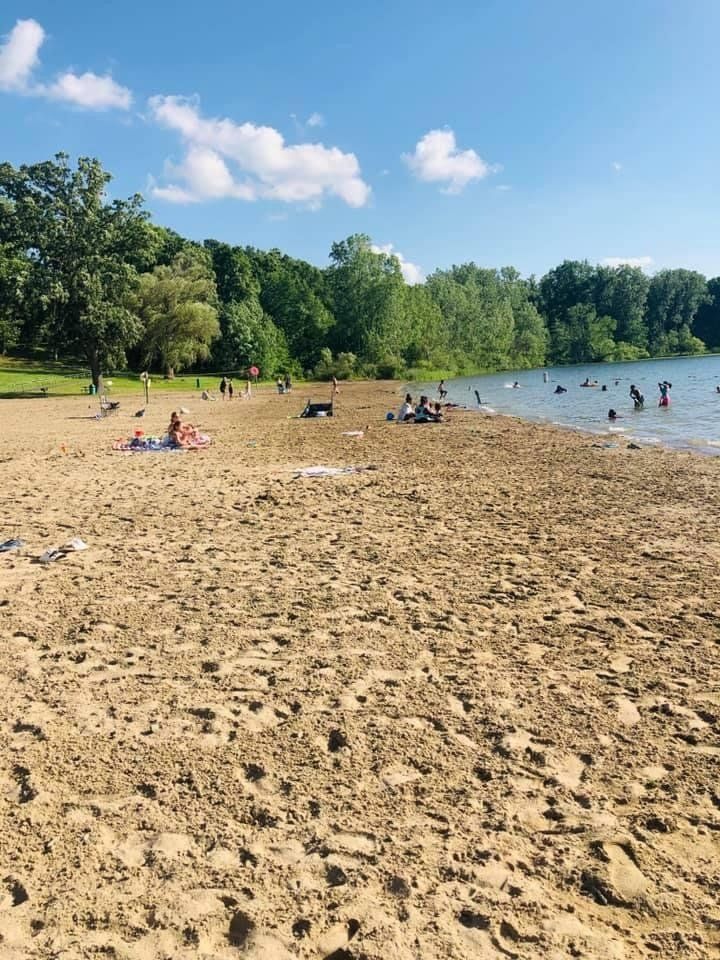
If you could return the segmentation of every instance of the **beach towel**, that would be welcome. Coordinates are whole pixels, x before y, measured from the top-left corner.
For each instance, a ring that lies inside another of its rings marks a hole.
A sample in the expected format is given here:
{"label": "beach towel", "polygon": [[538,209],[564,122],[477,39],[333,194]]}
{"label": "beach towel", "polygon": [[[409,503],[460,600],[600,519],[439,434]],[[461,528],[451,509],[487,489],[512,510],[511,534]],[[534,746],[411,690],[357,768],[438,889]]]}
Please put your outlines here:
{"label": "beach towel", "polygon": [[178,445],[172,442],[167,435],[161,438],[153,437],[134,437],[126,439],[117,439],[111,447],[115,451],[136,453],[145,452],[184,452],[190,450],[204,449],[210,445],[211,439],[208,435],[200,434],[192,444],[186,445]]}

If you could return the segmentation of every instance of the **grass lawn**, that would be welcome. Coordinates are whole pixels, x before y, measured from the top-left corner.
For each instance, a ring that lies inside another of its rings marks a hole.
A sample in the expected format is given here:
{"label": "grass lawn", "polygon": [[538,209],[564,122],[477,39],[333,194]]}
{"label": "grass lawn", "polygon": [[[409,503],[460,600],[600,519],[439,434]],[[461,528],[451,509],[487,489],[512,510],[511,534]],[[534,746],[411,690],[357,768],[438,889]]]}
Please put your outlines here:
{"label": "grass lawn", "polygon": [[[41,395],[55,396],[87,394],[91,380],[88,372],[58,363],[0,357],[0,398]],[[151,392],[187,391],[197,389],[197,380],[199,376],[200,386],[217,392],[222,373],[178,375],[174,380],[164,380],[161,374],[151,375]],[[143,386],[138,374],[124,373],[104,378],[110,395],[122,395],[135,394],[142,398]],[[245,383],[238,379],[234,381],[236,391],[241,390]]]}

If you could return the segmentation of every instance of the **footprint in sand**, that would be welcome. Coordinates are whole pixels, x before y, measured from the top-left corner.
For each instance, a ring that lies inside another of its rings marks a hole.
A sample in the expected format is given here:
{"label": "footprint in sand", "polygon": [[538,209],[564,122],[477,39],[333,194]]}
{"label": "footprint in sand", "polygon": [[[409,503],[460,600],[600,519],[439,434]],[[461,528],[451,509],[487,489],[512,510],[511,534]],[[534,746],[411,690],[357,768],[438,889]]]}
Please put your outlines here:
{"label": "footprint in sand", "polygon": [[602,848],[608,860],[608,878],[613,887],[624,901],[631,903],[644,894],[648,888],[648,881],[627,852],[625,846],[615,843],[603,843]]}
{"label": "footprint in sand", "polygon": [[621,696],[617,701],[618,713],[618,719],[620,723],[626,726],[631,726],[636,724],[641,720],[641,716],[635,704],[630,700]]}

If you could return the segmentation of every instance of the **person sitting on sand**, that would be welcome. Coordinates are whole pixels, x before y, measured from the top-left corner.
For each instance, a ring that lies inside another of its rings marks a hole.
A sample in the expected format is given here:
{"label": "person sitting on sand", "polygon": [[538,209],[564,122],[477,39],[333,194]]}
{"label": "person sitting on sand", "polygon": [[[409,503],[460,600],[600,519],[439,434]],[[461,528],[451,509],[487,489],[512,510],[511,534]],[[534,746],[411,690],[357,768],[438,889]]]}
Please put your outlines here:
{"label": "person sitting on sand", "polygon": [[414,422],[417,423],[436,422],[441,418],[430,405],[429,400],[427,396],[421,396],[419,405],[415,408],[415,415]]}
{"label": "person sitting on sand", "polygon": [[215,401],[216,399],[214,395],[206,389],[202,390],[201,399],[205,401]]}
{"label": "person sitting on sand", "polygon": [[198,431],[192,424],[183,422],[177,412],[171,413],[170,423],[168,429],[168,436],[171,443],[178,446],[187,446],[192,444],[198,438]]}
{"label": "person sitting on sand", "polygon": [[557,385],[554,391],[555,394],[563,394],[567,392],[567,388],[562,387],[561,385]]}
{"label": "person sitting on sand", "polygon": [[634,403],[634,408],[637,410],[642,410],[644,407],[644,397],[639,390],[635,385],[631,385],[630,390],[630,397]]}
{"label": "person sitting on sand", "polygon": [[413,403],[411,394],[407,393],[404,402],[401,407],[398,414],[398,422],[408,422],[415,419],[415,409]]}
{"label": "person sitting on sand", "polygon": [[285,393],[285,387],[282,379],[278,378],[276,385],[277,390],[278,394],[280,394],[281,395]]}

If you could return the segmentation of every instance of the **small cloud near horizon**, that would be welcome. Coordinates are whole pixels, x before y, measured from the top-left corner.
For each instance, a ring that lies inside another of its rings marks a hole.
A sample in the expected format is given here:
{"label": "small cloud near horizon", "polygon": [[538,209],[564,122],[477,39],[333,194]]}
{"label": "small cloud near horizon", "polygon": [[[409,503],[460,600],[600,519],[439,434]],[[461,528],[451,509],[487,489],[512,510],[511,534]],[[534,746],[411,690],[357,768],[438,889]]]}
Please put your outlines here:
{"label": "small cloud near horizon", "polygon": [[641,256],[639,257],[606,257],[600,261],[602,266],[614,268],[625,266],[638,267],[642,269],[648,269],[653,265],[654,261],[652,257],[648,256]]}

